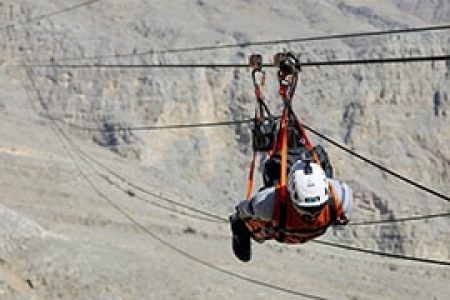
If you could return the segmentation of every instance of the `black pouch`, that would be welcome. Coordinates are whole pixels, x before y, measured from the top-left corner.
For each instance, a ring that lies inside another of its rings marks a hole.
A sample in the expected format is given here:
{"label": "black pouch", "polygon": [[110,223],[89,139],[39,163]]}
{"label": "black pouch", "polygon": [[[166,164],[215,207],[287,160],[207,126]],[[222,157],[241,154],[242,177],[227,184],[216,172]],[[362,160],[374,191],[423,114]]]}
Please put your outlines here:
{"label": "black pouch", "polygon": [[[264,186],[267,187],[273,186],[279,183],[280,178],[281,166],[281,151],[273,154],[264,164],[263,174],[263,178]],[[291,166],[298,160],[304,160],[309,154],[306,147],[302,147],[294,149],[289,149],[287,159],[287,173],[289,174]]]}
{"label": "black pouch", "polygon": [[268,151],[272,149],[274,143],[276,132],[277,123],[273,117],[269,116],[260,121],[255,121],[254,126],[252,130],[252,134],[253,150],[256,151]]}

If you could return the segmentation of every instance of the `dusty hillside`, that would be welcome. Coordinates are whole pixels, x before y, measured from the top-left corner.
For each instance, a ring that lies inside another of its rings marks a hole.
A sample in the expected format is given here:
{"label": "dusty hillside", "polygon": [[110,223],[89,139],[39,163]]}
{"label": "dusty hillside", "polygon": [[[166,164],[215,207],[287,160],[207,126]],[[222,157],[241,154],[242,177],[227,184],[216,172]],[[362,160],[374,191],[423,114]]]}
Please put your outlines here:
{"label": "dusty hillside", "polygon": [[[243,266],[231,256],[227,223],[200,220],[199,214],[173,204],[173,200],[225,218],[244,194],[250,155],[250,125],[161,131],[129,131],[127,127],[135,125],[164,125],[244,119],[253,116],[254,98],[248,69],[225,69],[65,68],[55,67],[25,68],[12,65],[63,62],[74,64],[245,63],[250,52],[261,52],[268,63],[274,53],[284,48],[301,52],[303,61],[449,54],[450,50],[450,31],[364,38],[162,54],[156,50],[421,26],[450,22],[450,5],[443,1],[324,1],[284,1],[282,5],[272,1],[140,1],[105,0],[64,12],[59,11],[79,1],[0,1],[1,34],[0,45],[0,200],[0,297],[19,299],[223,299],[233,297],[245,299],[285,297],[290,295],[238,279],[237,274],[311,295],[332,299],[448,299],[449,267],[384,258],[335,249],[316,244],[286,247],[273,243],[255,245],[253,262]],[[361,154],[446,195],[450,194],[450,99],[450,62],[304,68],[293,108],[307,124]],[[349,183],[355,190],[354,221],[448,212],[449,203],[389,176],[311,135],[314,142],[323,144],[329,152],[338,178]],[[438,218],[425,221],[357,227],[329,231],[323,240],[405,255],[448,261],[450,257],[449,218]],[[274,113],[279,110],[274,69],[268,70],[267,94]],[[49,121],[49,115],[65,122],[107,131],[92,132]],[[48,18],[39,17],[56,10],[60,12]]]}

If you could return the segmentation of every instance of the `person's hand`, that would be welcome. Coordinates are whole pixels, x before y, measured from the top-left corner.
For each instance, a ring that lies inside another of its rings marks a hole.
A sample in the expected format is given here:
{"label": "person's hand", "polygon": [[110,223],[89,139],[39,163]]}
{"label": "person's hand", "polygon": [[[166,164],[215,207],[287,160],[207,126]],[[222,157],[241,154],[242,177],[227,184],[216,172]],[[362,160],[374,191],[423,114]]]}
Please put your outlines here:
{"label": "person's hand", "polygon": [[348,218],[343,214],[336,220],[336,225],[347,225],[349,222]]}

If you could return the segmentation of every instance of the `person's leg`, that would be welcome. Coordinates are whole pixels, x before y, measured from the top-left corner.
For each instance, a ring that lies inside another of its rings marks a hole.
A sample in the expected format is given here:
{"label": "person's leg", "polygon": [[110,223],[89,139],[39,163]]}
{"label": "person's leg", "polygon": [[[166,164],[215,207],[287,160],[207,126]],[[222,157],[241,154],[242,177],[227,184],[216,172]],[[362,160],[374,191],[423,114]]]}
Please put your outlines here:
{"label": "person's leg", "polygon": [[232,248],[233,252],[238,259],[244,262],[248,262],[251,258],[251,235],[243,220],[239,217],[237,212],[229,217],[230,225],[232,233]]}

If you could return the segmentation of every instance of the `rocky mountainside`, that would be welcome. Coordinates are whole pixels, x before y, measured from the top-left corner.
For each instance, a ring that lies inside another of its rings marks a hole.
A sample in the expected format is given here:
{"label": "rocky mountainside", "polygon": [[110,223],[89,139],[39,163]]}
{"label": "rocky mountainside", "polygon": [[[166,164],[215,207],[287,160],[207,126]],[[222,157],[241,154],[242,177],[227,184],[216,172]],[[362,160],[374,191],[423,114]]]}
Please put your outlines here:
{"label": "rocky mountainside", "polygon": [[[87,64],[246,63],[249,53],[260,52],[267,63],[276,52],[286,49],[300,53],[303,62],[437,55],[450,54],[450,31],[441,31],[310,42],[166,53],[157,50],[284,39],[351,32],[384,30],[450,23],[450,4],[445,1],[360,1],[356,0],[286,1],[181,1],[104,0],[62,11],[80,2],[55,0],[23,1],[0,1],[1,40],[0,109],[0,191],[2,222],[0,256],[0,296],[47,299],[229,298],[242,283],[192,262],[151,239],[111,207],[104,199],[115,199],[136,218],[189,253],[199,254],[203,259],[221,267],[328,298],[357,299],[421,299],[446,298],[449,269],[332,250],[316,245],[286,247],[273,243],[255,246],[255,261],[248,267],[236,262],[229,251],[227,224],[213,224],[148,205],[167,197],[226,218],[243,195],[251,155],[250,124],[208,128],[131,131],[132,126],[157,126],[246,119],[253,116],[255,103],[249,68],[132,68],[68,67],[63,64]],[[293,109],[305,123],[356,152],[445,195],[450,195],[450,61],[376,65],[303,67]],[[312,140],[328,150],[337,177],[351,185],[355,193],[354,221],[373,220],[448,212],[450,204],[403,182],[367,164],[311,134]],[[399,254],[449,261],[450,257],[449,217],[422,221],[353,227],[329,231],[323,240]],[[78,147],[123,177],[161,198],[149,197],[87,159],[79,158]],[[267,95],[274,114],[280,110],[275,69],[267,69]],[[242,298],[254,299],[255,295],[270,299],[281,294],[246,283]],[[283,267],[292,266],[292,260],[311,268],[293,270],[286,281]],[[349,281],[361,285],[357,288],[343,280],[338,268],[350,272]],[[267,264],[274,269],[273,278],[268,277],[265,256],[274,261]],[[329,284],[316,282],[324,271]],[[16,67],[20,64],[45,64],[41,67]],[[102,131],[81,130],[69,124]],[[187,276],[194,267],[198,278]],[[433,283],[419,281],[425,274]],[[298,287],[296,277],[307,284]],[[55,125],[48,116],[58,120]],[[50,12],[59,12],[44,18]]]}

